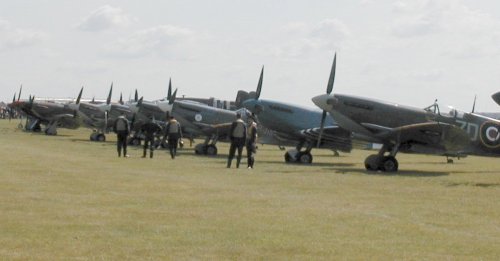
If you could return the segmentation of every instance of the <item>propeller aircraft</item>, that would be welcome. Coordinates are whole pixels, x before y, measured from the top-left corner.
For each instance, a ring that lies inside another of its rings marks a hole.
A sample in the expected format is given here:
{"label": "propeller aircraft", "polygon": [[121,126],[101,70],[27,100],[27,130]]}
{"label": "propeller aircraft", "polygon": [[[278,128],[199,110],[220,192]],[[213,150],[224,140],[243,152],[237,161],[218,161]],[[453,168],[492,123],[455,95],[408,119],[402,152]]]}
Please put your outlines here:
{"label": "propeller aircraft", "polygon": [[[453,109],[442,111],[440,106],[436,102],[430,106],[422,109],[384,101],[350,95],[338,94],[331,94],[333,88],[327,90],[327,93],[312,98],[313,102],[324,111],[328,111],[339,126],[352,132],[355,139],[382,144],[382,147],[377,154],[371,155],[366,158],[364,163],[367,170],[374,171],[380,170],[390,172],[397,171],[399,165],[396,156],[398,152],[443,155],[449,157],[462,157],[468,155],[491,156],[500,157],[500,121],[477,114],[473,112],[469,113]],[[335,75],[336,59],[335,55],[331,73]]]}
{"label": "propeller aircraft", "polygon": [[[314,147],[333,149],[337,155],[339,150],[345,152],[350,152],[352,145],[350,137],[351,133],[339,127],[332,118],[325,119],[326,113],[319,111],[298,105],[272,100],[260,99],[262,87],[264,67],[263,67],[260,75],[259,82],[254,97],[248,99],[243,101],[242,105],[256,115],[261,126],[271,130],[276,140],[281,140],[283,143],[295,145],[295,149],[288,150],[284,156],[286,162],[312,163],[313,159],[311,151]],[[320,125],[327,127],[319,128]]]}

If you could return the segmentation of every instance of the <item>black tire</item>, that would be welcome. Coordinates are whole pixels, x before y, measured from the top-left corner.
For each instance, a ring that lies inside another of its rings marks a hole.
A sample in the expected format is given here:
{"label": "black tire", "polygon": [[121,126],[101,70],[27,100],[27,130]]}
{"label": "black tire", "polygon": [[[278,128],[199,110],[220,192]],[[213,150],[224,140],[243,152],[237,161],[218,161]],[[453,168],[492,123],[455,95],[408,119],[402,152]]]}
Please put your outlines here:
{"label": "black tire", "polygon": [[284,158],[286,163],[290,163],[292,161],[292,157],[290,156],[288,152],[287,151],[284,155]]}
{"label": "black tire", "polygon": [[379,168],[379,163],[380,159],[378,155],[374,154],[373,154],[371,155],[370,155],[366,158],[364,163],[365,165],[366,170],[371,171],[377,171]]}
{"label": "black tire", "polygon": [[383,160],[380,165],[380,169],[383,171],[388,172],[396,172],[398,169],[398,162],[395,157],[389,156],[387,156],[383,158]]}
{"label": "black tire", "polygon": [[311,153],[307,152],[300,152],[298,156],[297,157],[297,162],[303,164],[311,164],[313,159],[313,157]]}
{"label": "black tire", "polygon": [[96,141],[101,142],[105,142],[106,140],[106,138],[104,134],[98,134],[96,137]]}
{"label": "black tire", "polygon": [[212,144],[207,146],[205,152],[206,150],[206,155],[211,156],[215,156],[217,155],[217,151],[218,151],[216,146]]}

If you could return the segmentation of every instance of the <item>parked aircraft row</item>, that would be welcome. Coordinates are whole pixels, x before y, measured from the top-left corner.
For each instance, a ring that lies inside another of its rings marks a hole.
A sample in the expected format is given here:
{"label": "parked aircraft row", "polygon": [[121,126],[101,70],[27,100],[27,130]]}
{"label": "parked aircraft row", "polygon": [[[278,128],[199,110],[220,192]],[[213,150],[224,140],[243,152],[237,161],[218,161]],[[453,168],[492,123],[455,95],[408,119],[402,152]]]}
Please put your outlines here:
{"label": "parked aircraft row", "polygon": [[[112,102],[112,83],[105,102],[82,101],[83,86],[75,100],[63,102],[59,101],[41,101],[32,96],[27,100],[20,100],[22,88],[9,105],[10,110],[23,111],[28,117],[24,128],[31,131],[41,130],[41,125],[45,126],[44,130],[47,135],[57,135],[57,127],[70,128],[85,126],[93,130],[90,139],[96,141],[104,141],[116,118],[124,114],[132,123],[136,134],[131,142],[140,143],[140,126],[149,120],[153,120],[163,124],[170,115],[174,115],[181,124],[186,138],[203,138],[204,142],[195,146],[195,153],[213,155],[217,154],[217,141],[226,140],[229,135],[230,124],[238,112],[245,119],[252,118],[259,123],[259,139],[260,143],[295,147],[284,154],[285,162],[313,163],[311,150],[315,148],[329,149],[335,151],[349,152],[353,147],[365,143],[373,143],[382,144],[379,152],[366,158],[364,163],[367,170],[392,172],[398,170],[398,162],[396,156],[398,152],[430,154],[452,157],[463,157],[469,155],[492,156],[498,157],[500,153],[500,121],[474,112],[465,112],[450,108],[443,108],[436,103],[422,109],[374,99],[340,94],[332,94],[336,68],[336,57],[335,55],[325,95],[317,95],[311,100],[322,110],[315,110],[294,104],[260,98],[263,85],[264,67],[262,68],[255,92],[238,91],[235,101],[223,101],[212,98],[177,98],[177,90],[172,92],[172,82],[170,81],[166,98],[154,101],[146,101],[136,93],[134,99],[124,102],[121,95],[119,102]],[[500,91],[491,97],[500,105]]]}

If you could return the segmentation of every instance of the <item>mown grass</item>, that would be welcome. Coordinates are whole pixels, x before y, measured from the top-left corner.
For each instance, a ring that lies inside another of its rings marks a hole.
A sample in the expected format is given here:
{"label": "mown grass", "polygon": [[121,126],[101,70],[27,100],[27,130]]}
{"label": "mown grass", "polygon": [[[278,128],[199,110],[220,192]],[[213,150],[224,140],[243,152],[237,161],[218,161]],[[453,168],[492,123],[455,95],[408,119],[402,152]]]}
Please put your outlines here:
{"label": "mown grass", "polygon": [[61,136],[53,137],[16,130],[17,122],[0,121],[0,149],[1,153],[0,186],[0,259],[15,260],[101,260],[146,259],[192,260],[263,259],[267,260],[396,259],[471,259],[498,260],[500,256],[500,165],[496,158],[469,157],[448,165],[443,157],[398,154],[401,170],[398,174],[368,173],[361,164],[370,151],[356,151],[336,158],[327,150],[313,150],[315,164],[304,166],[283,163],[283,152],[272,146],[260,146],[257,156],[255,169],[225,169],[228,146],[219,142],[220,156],[214,158],[195,156],[191,148],[185,148],[173,162],[165,151],[157,151],[154,159],[141,159],[142,151],[138,148],[130,149],[131,158],[117,158],[112,134],[107,143],[95,143],[88,141],[89,130],[59,130]]}

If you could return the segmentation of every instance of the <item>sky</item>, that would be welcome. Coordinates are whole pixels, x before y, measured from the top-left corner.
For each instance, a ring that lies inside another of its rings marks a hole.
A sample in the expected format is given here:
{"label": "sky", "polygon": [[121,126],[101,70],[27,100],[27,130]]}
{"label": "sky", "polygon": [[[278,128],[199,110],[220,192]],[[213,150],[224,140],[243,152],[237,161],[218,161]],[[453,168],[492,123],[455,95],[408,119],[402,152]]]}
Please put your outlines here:
{"label": "sky", "polygon": [[179,94],[191,97],[215,97],[233,101],[238,90],[255,91],[261,68],[265,66],[263,87],[261,98],[278,100],[314,108],[311,97],[325,93],[334,53],[337,53],[337,69],[333,93],[350,94],[424,108],[437,100],[444,105],[450,105],[469,112],[477,95],[476,111],[499,111],[499,106],[491,100],[491,95],[500,89],[500,2],[492,0],[407,0],[313,0],[309,1],[287,0],[219,0],[111,1],[89,0],[83,1],[61,0],[0,0],[0,101],[11,101],[14,93],[23,85],[22,98],[26,99],[30,94],[39,97],[76,97],[83,85],[85,98],[105,98],[113,81],[113,100],[117,101],[121,91],[126,99],[132,95],[136,88],[146,101],[166,97],[169,78]]}

